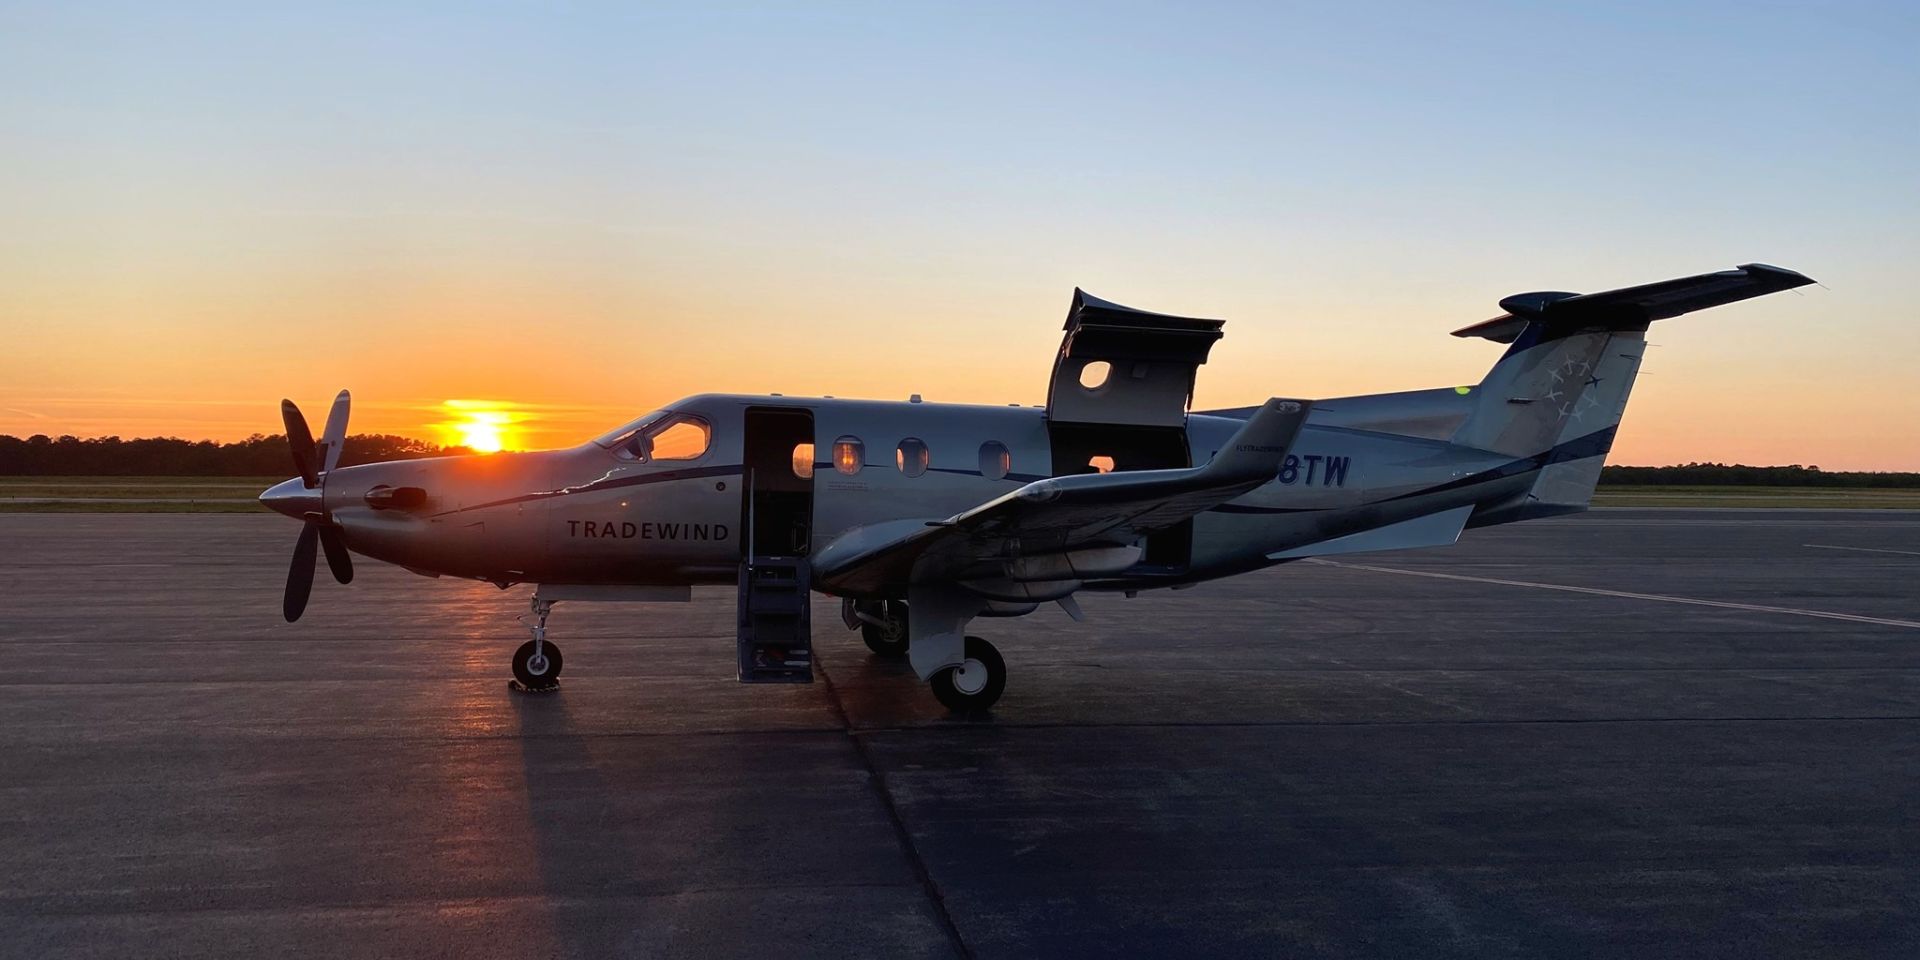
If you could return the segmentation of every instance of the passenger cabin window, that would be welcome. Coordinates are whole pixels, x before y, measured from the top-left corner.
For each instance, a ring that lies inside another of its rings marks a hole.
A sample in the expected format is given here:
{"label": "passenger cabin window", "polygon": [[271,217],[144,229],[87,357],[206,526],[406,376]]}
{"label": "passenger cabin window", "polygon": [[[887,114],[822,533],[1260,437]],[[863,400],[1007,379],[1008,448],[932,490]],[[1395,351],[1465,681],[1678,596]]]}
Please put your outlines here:
{"label": "passenger cabin window", "polygon": [[1089,459],[1088,463],[1096,472],[1104,474],[1112,472],[1115,468],[1116,462],[1113,457],[1106,455],[1095,455]]}
{"label": "passenger cabin window", "polygon": [[636,433],[632,438],[620,447],[620,454],[624,457],[642,462],[653,461],[681,461],[698,459],[706,453],[710,442],[711,429],[705,420],[688,415],[672,416]]}
{"label": "passenger cabin window", "polygon": [[835,441],[833,450],[834,454],[834,467],[839,473],[847,475],[857,475],[864,465],[864,445],[857,437],[843,436]]}
{"label": "passenger cabin window", "polygon": [[810,442],[796,445],[793,449],[791,462],[793,472],[796,477],[803,479],[812,479],[814,472],[814,445]]}
{"label": "passenger cabin window", "polygon": [[982,476],[991,480],[1002,480],[1011,472],[1011,452],[1004,444],[997,441],[989,441],[981,445],[979,453],[979,469]]}
{"label": "passenger cabin window", "polygon": [[924,474],[928,468],[930,456],[927,444],[916,438],[906,438],[899,442],[896,453],[896,464],[900,471],[908,477],[918,477]]}

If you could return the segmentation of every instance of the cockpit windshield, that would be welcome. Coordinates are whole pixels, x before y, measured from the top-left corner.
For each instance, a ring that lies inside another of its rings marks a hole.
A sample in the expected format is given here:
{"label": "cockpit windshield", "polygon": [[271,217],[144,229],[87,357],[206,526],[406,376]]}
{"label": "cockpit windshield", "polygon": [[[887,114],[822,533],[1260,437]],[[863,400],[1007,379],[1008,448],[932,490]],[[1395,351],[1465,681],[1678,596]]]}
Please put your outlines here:
{"label": "cockpit windshield", "polygon": [[611,449],[620,444],[636,432],[664,415],[666,410],[655,410],[634,419],[594,439],[593,442],[601,447]]}

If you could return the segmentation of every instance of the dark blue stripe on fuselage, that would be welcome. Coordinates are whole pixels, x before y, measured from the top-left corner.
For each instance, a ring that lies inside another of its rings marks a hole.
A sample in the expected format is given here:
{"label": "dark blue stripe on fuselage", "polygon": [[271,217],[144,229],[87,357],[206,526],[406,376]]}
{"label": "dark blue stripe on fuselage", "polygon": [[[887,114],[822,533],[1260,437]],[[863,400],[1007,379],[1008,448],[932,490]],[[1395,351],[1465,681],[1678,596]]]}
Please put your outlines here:
{"label": "dark blue stripe on fuselage", "polygon": [[[929,467],[927,472],[943,473],[962,476],[969,476],[985,478],[985,474],[976,469],[972,470],[957,468],[949,468]],[[1001,479],[1022,484],[1049,478],[1045,476],[1019,473],[1008,473]]]}
{"label": "dark blue stripe on fuselage", "polygon": [[507,505],[551,499],[565,496],[689,479],[725,476],[739,476],[742,471],[742,464],[687,468],[601,479],[576,486],[521,495],[445,511],[433,516],[443,516],[456,513]]}
{"label": "dark blue stripe on fuselage", "polygon": [[[464,507],[433,515],[442,516],[456,513],[581,494],[681,480],[721,476],[742,476],[743,465],[735,464],[662,471],[593,481],[576,486],[521,495]],[[1003,479],[1022,484],[1048,478],[1040,475],[1010,473]],[[931,472],[937,472],[967,476],[984,477],[979,471],[950,468],[929,468]],[[834,469],[832,463],[817,463],[816,472]]]}
{"label": "dark blue stripe on fuselage", "polygon": [[[1370,503],[1390,502],[1470,487],[1526,474],[1550,465],[1605,455],[1610,449],[1617,432],[1617,425],[1562,443],[1538,455],[1514,460],[1496,467],[1454,480]],[[1235,504],[1224,504],[1211,508],[1211,512],[1235,514],[1282,514],[1306,512],[1316,508],[1270,507]]]}

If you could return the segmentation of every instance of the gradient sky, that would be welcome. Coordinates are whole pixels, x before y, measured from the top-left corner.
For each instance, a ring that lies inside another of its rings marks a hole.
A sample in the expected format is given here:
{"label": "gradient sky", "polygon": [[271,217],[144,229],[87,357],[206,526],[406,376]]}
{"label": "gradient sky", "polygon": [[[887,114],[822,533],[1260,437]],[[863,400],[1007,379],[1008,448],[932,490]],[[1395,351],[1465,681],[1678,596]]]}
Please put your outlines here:
{"label": "gradient sky", "polygon": [[508,401],[523,419],[519,445],[565,445],[684,394],[707,390],[1039,403],[1072,287],[1146,309],[1228,319],[1227,337],[1200,376],[1199,407],[1477,382],[1500,348],[1446,336],[1523,289],[1598,290],[1760,260],[1804,271],[1826,285],[1660,323],[1612,462],[1714,460],[1920,470],[1920,55],[1920,8],[1908,3],[1301,4],[419,5],[0,4],[0,433],[234,438],[278,431],[277,400],[293,396],[318,424],[335,389],[355,391],[354,430],[432,437],[448,398]]}

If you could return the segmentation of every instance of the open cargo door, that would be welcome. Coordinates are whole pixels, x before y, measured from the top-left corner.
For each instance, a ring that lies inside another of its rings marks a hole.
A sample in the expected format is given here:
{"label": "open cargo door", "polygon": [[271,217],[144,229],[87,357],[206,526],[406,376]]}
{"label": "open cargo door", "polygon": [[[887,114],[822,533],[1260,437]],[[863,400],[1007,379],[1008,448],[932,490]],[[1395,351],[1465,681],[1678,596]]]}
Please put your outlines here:
{"label": "open cargo door", "polygon": [[1051,423],[1111,424],[1183,428],[1198,366],[1206,362],[1211,346],[1221,338],[1224,321],[1182,318],[1136,310],[1099,299],[1076,288],[1049,388],[1048,418]]}
{"label": "open cargo door", "polygon": [[[1076,288],[1050,383],[1047,414],[1054,475],[1192,467],[1185,421],[1199,365],[1204,364],[1214,343],[1222,338],[1224,321],[1176,317],[1146,312],[1104,301]],[[1184,569],[1190,556],[1192,532],[1191,521],[1148,537],[1143,566],[1172,572]]]}

